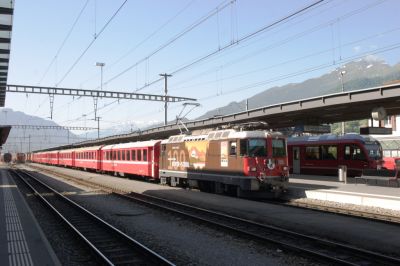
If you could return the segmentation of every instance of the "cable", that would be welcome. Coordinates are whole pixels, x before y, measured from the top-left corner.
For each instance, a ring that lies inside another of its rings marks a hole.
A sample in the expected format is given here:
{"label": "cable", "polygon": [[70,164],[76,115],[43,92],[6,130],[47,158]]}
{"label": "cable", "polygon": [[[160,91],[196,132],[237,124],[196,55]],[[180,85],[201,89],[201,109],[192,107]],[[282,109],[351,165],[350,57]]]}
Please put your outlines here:
{"label": "cable", "polygon": [[80,18],[83,12],[86,8],[88,4],[89,0],[87,0],[79,13],[73,24],[67,34],[60,46],[56,53],[56,54],[53,59],[50,63],[46,69],[46,70],[39,82],[38,81],[37,85],[40,85],[43,80],[47,74],[50,68],[54,63],[56,60],[56,59],[60,53],[66,42],[70,36],[72,32]]}
{"label": "cable", "polygon": [[[286,64],[298,61],[309,58],[315,56],[330,52],[333,50],[331,49],[325,49],[327,50],[323,50],[303,56],[288,60],[284,62],[273,65],[246,72],[240,74],[234,75],[221,79],[219,80],[223,81],[239,77],[242,77],[251,74],[259,72],[276,67],[285,65]],[[339,45],[342,47],[351,46],[358,43],[375,38],[376,37],[384,35],[393,33],[400,30],[400,27],[397,27],[384,32],[377,33],[354,41]],[[182,87],[175,88],[171,90],[175,91],[189,88],[204,85],[210,84],[216,82],[213,80],[200,83],[198,83],[190,86]],[[224,67],[231,64],[233,62],[228,62]],[[336,46],[335,49],[339,47],[340,46]],[[236,64],[236,61],[232,61],[235,62]]]}
{"label": "cable", "polygon": [[[224,1],[213,10],[206,15],[200,18],[200,19],[193,23],[188,27],[165,43],[160,46],[155,50],[127,68],[105,82],[104,83],[105,85],[116,79],[126,73],[133,68],[137,66],[141,63],[145,61],[173,43],[206,21],[210,18],[236,1],[237,0],[234,0],[230,1]],[[154,84],[154,82],[150,82],[152,83],[147,83],[150,84]],[[163,79],[164,78],[160,78],[158,81]],[[142,89],[139,89],[135,91],[139,91]]]}
{"label": "cable", "polygon": [[[361,55],[357,56],[348,57],[342,60],[343,61],[338,61],[334,63],[326,63],[315,66],[309,67],[309,68],[276,77],[272,79],[261,81],[244,86],[240,87],[230,90],[223,94],[224,95],[231,94],[236,92],[245,90],[265,85],[274,82],[301,75],[304,74],[309,73],[329,67],[351,62],[357,59],[361,59],[365,57],[365,56],[378,54],[400,48],[400,42],[382,48],[369,51]],[[214,95],[216,94],[203,98],[198,101],[203,101],[213,99],[218,96],[223,96],[221,95]]]}
{"label": "cable", "polygon": [[[296,16],[304,12],[321,3],[326,0],[320,0],[303,8],[268,25],[256,31],[246,35],[235,42],[226,45],[206,55],[194,60],[190,63],[179,68],[169,74],[174,75],[177,73],[189,68],[194,65],[219,53],[240,43],[252,38],[257,35],[283,22],[287,22],[287,21],[292,19]],[[164,79],[163,78],[159,78],[143,86],[135,91],[139,91],[156,83]]]}
{"label": "cable", "polygon": [[[325,1],[326,0],[320,0],[313,3],[282,18],[272,23],[267,25],[256,31],[246,35],[239,39],[235,43],[226,45],[222,48],[212,52],[209,54],[196,60],[193,62],[178,69],[170,74],[174,74],[188,68],[193,65],[198,63],[218,53],[239,43],[254,37],[255,36],[283,22],[287,23],[286,22],[292,19],[298,15],[312,8]],[[125,73],[139,63],[136,63],[116,76],[115,76],[103,84],[107,84],[111,81]],[[156,83],[164,78],[160,78],[155,80],[136,90],[136,92],[139,91]],[[215,11],[210,14],[196,23],[189,27],[190,30],[193,26],[199,23],[203,20],[217,12]],[[178,36],[182,36],[183,32],[171,39],[173,40],[177,38]],[[108,104],[107,106],[117,102],[115,101]],[[221,6],[224,8],[228,6],[227,4]],[[146,59],[147,57],[143,58],[140,62]],[[166,46],[165,44],[160,47]]]}
{"label": "cable", "polygon": [[[132,53],[147,41],[163,29],[187,9],[196,1],[194,0],[188,3],[188,4],[172,17],[169,19],[154,31],[133,47],[127,52],[121,56],[107,67],[106,68],[107,71],[117,64],[122,60]],[[97,75],[93,76],[86,80],[81,83],[83,84],[97,76],[99,75],[95,74]]]}
{"label": "cable", "polygon": [[58,83],[57,81],[56,87],[65,79],[77,64],[86,53],[93,44],[103,32],[107,27],[110,23],[116,16],[128,0],[125,0],[121,5],[114,13],[111,17],[102,28],[99,32],[93,39],[89,44],[84,50],[81,54],[75,61],[72,65],[64,75]]}

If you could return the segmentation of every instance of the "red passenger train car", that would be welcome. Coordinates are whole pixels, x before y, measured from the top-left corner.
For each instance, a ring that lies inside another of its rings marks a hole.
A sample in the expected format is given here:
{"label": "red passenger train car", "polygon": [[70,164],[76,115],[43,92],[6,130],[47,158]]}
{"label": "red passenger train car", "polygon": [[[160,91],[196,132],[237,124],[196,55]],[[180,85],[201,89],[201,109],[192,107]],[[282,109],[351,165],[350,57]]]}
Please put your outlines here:
{"label": "red passenger train car", "polygon": [[66,150],[60,150],[59,153],[59,164],[60,166],[69,167],[75,167],[75,149],[70,149]]}
{"label": "red passenger train car", "polygon": [[363,169],[380,169],[383,163],[382,156],[382,148],[379,142],[370,136],[355,134],[346,134],[342,136],[332,135],[309,136],[303,137],[293,137],[288,139],[289,163],[291,173],[296,174],[336,175],[337,175],[339,166],[343,165],[347,166],[347,176],[361,176]]}
{"label": "red passenger train car", "polygon": [[134,142],[104,146],[101,150],[102,156],[102,160],[101,171],[116,173],[122,176],[129,174],[146,177],[146,178],[158,180],[159,176],[159,162],[160,146],[161,140],[152,140],[150,141]]}
{"label": "red passenger train car", "polygon": [[101,170],[101,148],[104,146],[93,146],[91,147],[79,148],[74,150],[74,163],[74,167],[79,168],[81,168],[87,170],[97,170],[97,171]]}

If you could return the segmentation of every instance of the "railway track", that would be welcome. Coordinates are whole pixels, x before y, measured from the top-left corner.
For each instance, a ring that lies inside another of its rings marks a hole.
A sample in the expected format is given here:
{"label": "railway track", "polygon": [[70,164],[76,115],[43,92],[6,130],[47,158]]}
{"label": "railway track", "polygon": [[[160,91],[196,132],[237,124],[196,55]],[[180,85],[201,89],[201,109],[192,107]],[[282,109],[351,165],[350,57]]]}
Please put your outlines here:
{"label": "railway track", "polygon": [[[250,239],[274,244],[284,249],[304,255],[313,257],[325,262],[329,262],[337,264],[352,265],[400,265],[400,258],[393,257],[347,245],[299,233],[273,226],[258,223],[248,220],[219,213],[188,205],[138,193],[131,193],[128,195],[118,192],[114,192],[115,195],[143,204],[179,215],[182,215],[197,222],[205,223],[213,227],[222,228]],[[94,185],[86,181],[78,180],[78,182],[88,185]],[[63,174],[58,174],[58,176],[66,176]],[[113,191],[109,187],[107,191]],[[68,179],[76,180],[70,177]]]}
{"label": "railway track", "polygon": [[66,197],[25,171],[12,171],[11,173],[22,180],[33,192],[40,199],[74,232],[76,236],[88,246],[101,264],[110,265],[174,265],[174,264],[127,235],[71,200]]}
{"label": "railway track", "polygon": [[389,265],[400,265],[400,258],[392,257],[347,245],[342,244],[299,233],[274,226],[267,225],[244,219],[200,208],[151,196],[135,193],[131,193],[127,195],[117,194],[119,196],[144,204],[177,214],[182,215],[190,219],[228,230],[251,239],[275,244],[285,249],[301,254],[314,257],[321,260],[346,265],[376,265],[380,264]]}
{"label": "railway track", "polygon": [[[395,216],[376,213],[358,210],[352,210],[348,209],[317,204],[313,203],[293,202],[289,202],[287,201],[283,202],[267,200],[261,200],[264,202],[271,204],[302,208],[306,209],[310,209],[319,211],[332,213],[359,218],[394,224],[400,224],[400,217]],[[64,174],[54,171],[35,166],[30,165],[29,167],[45,172],[49,173],[53,175],[72,180],[78,182],[77,178],[72,178]],[[79,179],[81,183],[88,185],[93,185],[97,187],[112,192],[114,191],[119,192],[124,192],[116,188],[112,188],[84,181]]]}

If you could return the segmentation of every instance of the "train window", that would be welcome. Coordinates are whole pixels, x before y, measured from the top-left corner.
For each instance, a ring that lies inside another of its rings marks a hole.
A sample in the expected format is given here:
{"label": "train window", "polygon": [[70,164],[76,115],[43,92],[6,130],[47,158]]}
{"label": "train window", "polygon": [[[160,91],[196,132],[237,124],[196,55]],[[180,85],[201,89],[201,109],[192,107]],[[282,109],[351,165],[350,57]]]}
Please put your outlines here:
{"label": "train window", "polygon": [[337,148],[336,146],[332,146],[325,145],[321,146],[321,152],[322,160],[337,160]]}
{"label": "train window", "polygon": [[113,151],[113,160],[116,160],[117,158],[117,151]]}
{"label": "train window", "polygon": [[130,161],[130,155],[131,153],[128,149],[127,152],[126,157],[127,155],[126,160]]}
{"label": "train window", "polygon": [[352,159],[355,160],[364,160],[366,159],[364,154],[362,150],[360,150],[362,149],[356,146],[353,146],[353,150]]}
{"label": "train window", "polygon": [[145,148],[143,151],[143,161],[147,161],[147,151]]}
{"label": "train window", "polygon": [[222,133],[223,132],[217,132],[214,137],[216,139],[220,138]]}
{"label": "train window", "polygon": [[141,150],[137,150],[137,160],[140,161],[141,161]]}
{"label": "train window", "polygon": [[240,139],[240,156],[244,156],[248,155],[248,145],[247,140],[242,139],[241,141]]}
{"label": "train window", "polygon": [[167,145],[163,144],[161,146],[161,152],[165,152],[166,150],[166,146]]}
{"label": "train window", "polygon": [[345,146],[345,150],[344,159],[346,160],[350,160],[351,158],[351,147],[348,145]]}
{"label": "train window", "polygon": [[249,157],[250,156],[256,156],[254,157],[263,156],[267,156],[266,144],[266,140],[264,139],[249,139],[248,144]]}
{"label": "train window", "polygon": [[122,158],[120,159],[125,160],[125,150],[121,151],[122,153]]}
{"label": "train window", "polygon": [[236,141],[230,141],[230,145],[229,143],[230,148],[229,155],[234,156],[236,156],[237,152],[237,145]]}
{"label": "train window", "polygon": [[309,146],[311,147],[306,147],[306,151],[305,158],[308,160],[318,160],[320,159],[320,155],[319,148],[318,146]]}
{"label": "train window", "polygon": [[121,151],[117,151],[117,157],[118,155],[117,160],[121,160]]}
{"label": "train window", "polygon": [[222,134],[222,138],[227,138],[229,136],[230,132],[231,131],[227,131]]}
{"label": "train window", "polygon": [[131,153],[131,160],[134,161],[136,160],[136,150],[132,150]]}
{"label": "train window", "polygon": [[286,156],[286,151],[285,140],[283,139],[272,139],[272,151],[273,157],[281,157]]}

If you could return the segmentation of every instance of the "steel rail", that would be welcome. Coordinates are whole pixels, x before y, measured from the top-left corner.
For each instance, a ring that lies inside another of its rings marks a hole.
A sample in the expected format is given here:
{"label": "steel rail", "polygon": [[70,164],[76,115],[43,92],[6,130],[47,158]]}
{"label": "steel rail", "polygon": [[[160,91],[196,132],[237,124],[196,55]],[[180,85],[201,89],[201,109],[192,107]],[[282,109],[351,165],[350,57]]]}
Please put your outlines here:
{"label": "steel rail", "polygon": [[[274,226],[266,225],[241,218],[181,203],[164,199],[158,197],[131,192],[129,197],[122,190],[75,178],[67,174],[55,173],[59,176],[63,176],[83,184],[107,190],[112,192],[116,195],[131,200],[180,215],[205,223],[220,227],[261,241],[272,243],[301,254],[306,254],[323,260],[346,265],[357,265],[372,261],[379,263],[385,262],[386,265],[400,265],[400,259],[375,252],[332,241],[330,241],[292,231]],[[287,241],[276,240],[270,237],[261,236],[261,230],[268,230],[278,232],[286,238],[291,237],[291,241],[296,238],[300,245],[294,245]],[[316,242],[323,246],[321,253],[310,248],[304,248],[305,241],[311,242],[311,247],[314,248]],[[334,253],[333,249],[342,249],[342,254],[333,254]],[[258,228],[254,234],[247,229],[252,227]],[[210,216],[216,216],[217,221],[211,221]],[[200,217],[192,212],[201,212],[203,216]],[[242,223],[241,228],[237,228],[239,223]],[[228,220],[231,225],[224,224]],[[345,254],[346,259],[341,258]],[[226,220],[221,222],[220,220]]]}
{"label": "steel rail", "polygon": [[[118,245],[126,248],[130,251],[129,246],[135,250],[135,254],[131,253],[123,255],[131,256],[125,259],[141,260],[141,263],[147,264],[168,265],[174,265],[174,264],[131,237],[127,235],[107,222],[103,220],[86,209],[57,191],[25,171],[21,171],[23,175],[27,176],[41,186],[55,195],[60,199],[71,206],[74,210],[78,210],[81,217],[88,217],[91,221],[95,221],[95,223],[91,223],[91,227],[98,225],[111,234],[115,235],[116,239],[120,239],[122,243]],[[65,217],[62,212],[65,214],[65,210],[61,211],[58,209],[37,191],[32,184],[23,177],[22,177],[21,173],[14,171],[12,173],[19,177],[34,193],[37,196],[69,226],[92,250],[101,260],[104,263],[108,265],[118,265],[118,261],[115,261],[101,251],[99,247],[85,236],[76,226],[77,222],[72,222]],[[138,251],[143,258],[136,258]]]}

